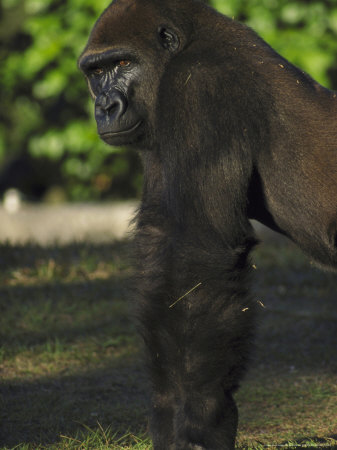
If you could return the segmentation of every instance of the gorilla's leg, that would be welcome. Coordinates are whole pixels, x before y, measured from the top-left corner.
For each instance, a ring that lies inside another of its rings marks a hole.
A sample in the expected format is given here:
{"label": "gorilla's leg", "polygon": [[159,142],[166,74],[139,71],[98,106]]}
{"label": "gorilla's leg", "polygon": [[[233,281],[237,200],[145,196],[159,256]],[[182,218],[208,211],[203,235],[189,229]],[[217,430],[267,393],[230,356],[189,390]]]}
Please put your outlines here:
{"label": "gorilla's leg", "polygon": [[249,297],[247,286],[248,265],[247,257],[253,241],[243,238],[241,244],[232,247],[224,243],[214,230],[200,233],[173,231],[169,228],[167,219],[151,212],[139,216],[137,241],[140,265],[140,308],[139,312],[143,335],[149,356],[148,361],[153,390],[151,432],[155,450],[216,449],[233,449],[237,426],[237,410],[232,396],[246,368],[253,334],[255,305]]}

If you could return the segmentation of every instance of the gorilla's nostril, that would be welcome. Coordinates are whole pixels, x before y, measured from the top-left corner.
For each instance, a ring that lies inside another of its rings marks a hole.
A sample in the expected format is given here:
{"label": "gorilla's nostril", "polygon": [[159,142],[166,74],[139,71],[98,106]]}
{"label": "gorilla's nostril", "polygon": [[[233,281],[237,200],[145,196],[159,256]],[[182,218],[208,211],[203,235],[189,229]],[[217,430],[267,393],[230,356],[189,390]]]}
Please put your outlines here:
{"label": "gorilla's nostril", "polygon": [[97,107],[110,115],[112,115],[114,120],[119,119],[123,115],[127,108],[127,102],[125,97],[119,90],[113,90],[108,92],[103,93],[98,99],[97,97],[96,105]]}
{"label": "gorilla's nostril", "polygon": [[122,98],[122,94],[116,92],[115,96],[114,94],[112,105],[110,109],[113,110],[114,114],[116,114],[117,117],[119,117],[125,112],[126,108],[126,100],[124,96]]}

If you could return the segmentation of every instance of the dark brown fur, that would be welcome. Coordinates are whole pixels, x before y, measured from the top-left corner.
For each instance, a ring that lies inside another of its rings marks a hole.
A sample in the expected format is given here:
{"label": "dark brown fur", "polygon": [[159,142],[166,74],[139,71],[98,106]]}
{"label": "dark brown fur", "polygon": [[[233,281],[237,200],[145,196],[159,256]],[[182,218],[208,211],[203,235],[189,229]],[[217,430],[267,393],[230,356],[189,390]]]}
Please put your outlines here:
{"label": "dark brown fur", "polygon": [[[140,148],[144,166],[144,192],[137,218],[138,292],[140,327],[147,348],[149,373],[152,385],[151,433],[156,450],[229,449],[234,447],[237,423],[237,411],[232,397],[246,369],[253,337],[256,305],[249,293],[250,264],[248,256],[256,241],[249,221],[251,217],[290,237],[312,258],[322,265],[337,268],[337,94],[325,89],[276,53],[250,29],[221,15],[197,0],[116,0],[108,8],[95,25],[80,61],[96,101],[96,114],[99,132],[108,143]],[[127,68],[117,62],[118,58],[127,60]]]}

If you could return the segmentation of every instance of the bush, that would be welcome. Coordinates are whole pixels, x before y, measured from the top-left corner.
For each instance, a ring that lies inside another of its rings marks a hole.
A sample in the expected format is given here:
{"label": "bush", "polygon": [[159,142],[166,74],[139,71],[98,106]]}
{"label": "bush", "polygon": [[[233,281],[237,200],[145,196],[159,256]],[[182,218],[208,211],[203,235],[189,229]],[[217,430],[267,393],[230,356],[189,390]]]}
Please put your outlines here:
{"label": "bush", "polygon": [[58,175],[47,173],[47,178],[51,177],[62,183],[70,199],[81,200],[93,198],[100,198],[112,190],[123,196],[135,196],[140,187],[139,170],[136,156],[128,153],[122,154],[117,150],[105,144],[98,138],[93,117],[93,108],[84,78],[77,69],[77,59],[84,47],[90,30],[98,16],[110,2],[103,0],[3,0],[1,15],[1,29],[5,29],[2,38],[0,75],[1,84],[0,99],[2,107],[0,111],[1,124],[0,133],[0,159],[6,165],[27,152],[33,159],[43,158],[56,164],[46,164],[49,170],[59,171]]}
{"label": "bush", "polygon": [[[134,152],[122,152],[106,145],[97,137],[93,114],[93,108],[84,79],[77,69],[77,59],[85,44],[90,30],[99,14],[110,2],[105,0],[3,0],[0,9],[0,56],[2,62],[0,66],[0,160],[4,168],[28,153],[28,168],[38,160],[43,163],[39,183],[47,188],[52,184],[62,183],[69,199],[78,200],[104,198],[114,195],[134,197],[140,191],[141,181],[139,162]],[[301,67],[326,86],[337,85],[336,69],[337,41],[337,10],[334,0],[317,1],[259,0],[212,0],[213,5],[226,14],[248,23],[285,57]],[[14,179],[7,168],[7,178]],[[26,167],[23,172],[30,172]]]}
{"label": "bush", "polygon": [[274,48],[287,59],[307,72],[314,78],[326,87],[337,88],[337,41],[336,37],[337,29],[337,7],[336,0],[315,1],[299,0],[295,1],[285,0],[212,0],[212,4],[221,12],[236,19],[244,22],[256,31]]}

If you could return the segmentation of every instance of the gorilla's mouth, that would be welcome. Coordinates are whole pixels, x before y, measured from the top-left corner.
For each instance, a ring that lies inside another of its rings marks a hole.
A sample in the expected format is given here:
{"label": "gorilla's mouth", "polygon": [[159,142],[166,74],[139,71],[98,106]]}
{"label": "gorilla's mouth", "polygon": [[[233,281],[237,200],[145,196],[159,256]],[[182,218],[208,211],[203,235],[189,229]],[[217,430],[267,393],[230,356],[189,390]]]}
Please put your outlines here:
{"label": "gorilla's mouth", "polygon": [[131,134],[133,132],[141,125],[142,121],[141,120],[136,123],[136,124],[129,128],[120,130],[113,132],[109,131],[109,132],[100,133],[100,136],[102,139],[112,137],[110,138],[116,137],[120,137]]}

